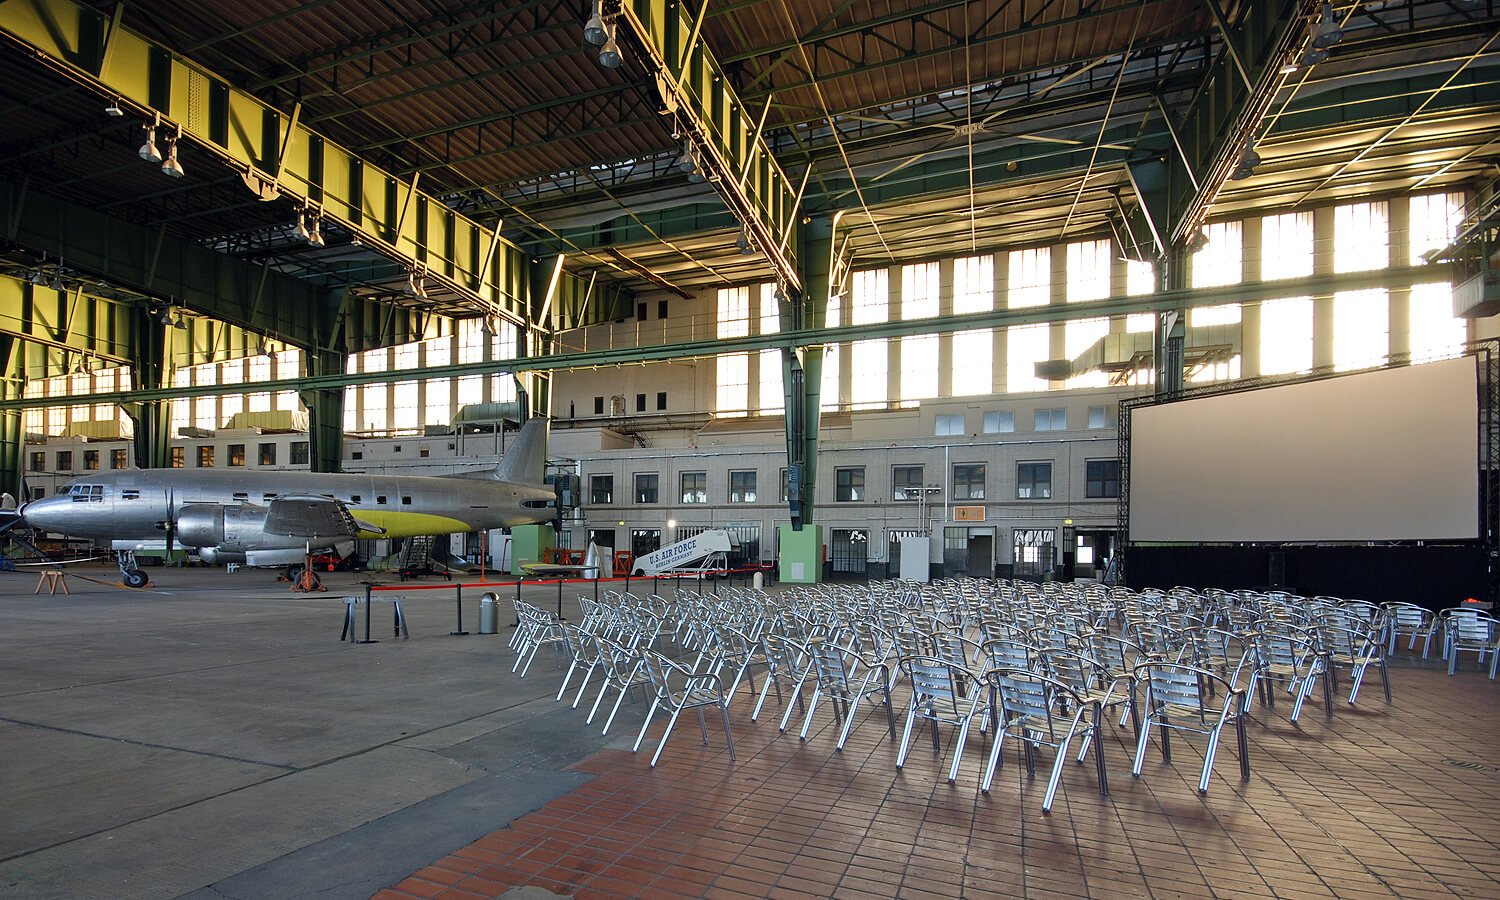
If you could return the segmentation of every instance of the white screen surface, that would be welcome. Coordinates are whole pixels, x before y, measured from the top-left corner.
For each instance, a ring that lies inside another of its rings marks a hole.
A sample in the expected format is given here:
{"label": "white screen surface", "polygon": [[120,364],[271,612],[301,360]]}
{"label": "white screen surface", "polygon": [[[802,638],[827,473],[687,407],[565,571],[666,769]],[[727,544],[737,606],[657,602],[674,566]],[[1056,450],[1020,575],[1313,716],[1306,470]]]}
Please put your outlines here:
{"label": "white screen surface", "polygon": [[1296,542],[1470,539],[1478,536],[1478,410],[1475,357],[1464,358],[1138,408],[1131,412],[1129,540],[1136,542]]}

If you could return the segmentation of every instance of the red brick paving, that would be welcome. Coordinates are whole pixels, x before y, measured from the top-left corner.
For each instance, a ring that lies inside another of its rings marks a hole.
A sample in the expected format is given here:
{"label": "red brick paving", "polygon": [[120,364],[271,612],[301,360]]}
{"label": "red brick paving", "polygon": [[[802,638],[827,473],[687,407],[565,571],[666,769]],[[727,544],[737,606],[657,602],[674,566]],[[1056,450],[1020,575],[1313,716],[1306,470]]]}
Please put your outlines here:
{"label": "red brick paving", "polygon": [[945,783],[954,733],[944,734],[944,756],[936,757],[925,734],[899,773],[881,709],[864,709],[846,748],[837,753],[833,715],[820,715],[807,741],[778,732],[770,701],[758,724],[747,720],[753,705],[742,692],[731,710],[738,761],[730,762],[720,728],[704,748],[695,721],[685,715],[655,770],[649,768],[650,739],[639,754],[604,750],[575,767],[597,778],[376,895],[379,900],[494,898],[522,884],[580,898],[801,898],[1200,897],[1375,898],[1500,897],[1500,773],[1456,766],[1445,760],[1499,767],[1500,685],[1473,673],[1455,675],[1397,664],[1392,669],[1394,703],[1386,706],[1377,684],[1366,685],[1357,708],[1338,700],[1331,722],[1312,704],[1294,726],[1288,702],[1252,710],[1249,782],[1240,782],[1232,735],[1226,734],[1207,796],[1196,793],[1202,743],[1173,740],[1174,762],[1165,765],[1153,741],[1141,780],[1130,778],[1132,743],[1128,725],[1105,740],[1111,796],[1098,795],[1092,762],[1068,766],[1052,814],[1040,811],[1051,757],[1040,752],[1035,779],[1010,749],[988,797],[977,790],[988,738],[972,734],[957,784]]}

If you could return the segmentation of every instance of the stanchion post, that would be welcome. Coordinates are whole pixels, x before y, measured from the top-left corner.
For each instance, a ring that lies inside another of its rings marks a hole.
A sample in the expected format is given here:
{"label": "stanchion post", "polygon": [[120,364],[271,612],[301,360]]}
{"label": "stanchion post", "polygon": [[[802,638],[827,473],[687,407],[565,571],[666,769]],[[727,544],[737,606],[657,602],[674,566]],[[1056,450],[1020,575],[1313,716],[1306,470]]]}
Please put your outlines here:
{"label": "stanchion post", "polygon": [[378,642],[378,639],[371,639],[371,617],[372,595],[372,586],[367,584],[365,591],[365,638],[358,643],[367,644]]}
{"label": "stanchion post", "polygon": [[449,633],[453,636],[463,636],[470,633],[463,630],[462,619],[462,593],[463,585],[460,583],[455,586],[456,592],[456,631]]}
{"label": "stanchion post", "polygon": [[515,628],[519,626],[519,608],[522,598],[522,590],[523,578],[518,578],[516,585],[516,618],[511,627]]}
{"label": "stanchion post", "polygon": [[557,620],[560,622],[565,621],[562,614],[563,590],[563,581],[560,577],[557,581]]}

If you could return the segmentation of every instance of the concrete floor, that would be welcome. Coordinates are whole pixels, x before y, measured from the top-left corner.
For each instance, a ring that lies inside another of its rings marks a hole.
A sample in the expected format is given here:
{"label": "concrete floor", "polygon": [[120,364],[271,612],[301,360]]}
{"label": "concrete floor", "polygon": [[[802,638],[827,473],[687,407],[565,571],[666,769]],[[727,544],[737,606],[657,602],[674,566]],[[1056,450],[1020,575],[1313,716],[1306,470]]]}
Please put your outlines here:
{"label": "concrete floor", "polygon": [[[566,768],[603,747],[629,744],[632,728],[618,725],[606,741],[553,698],[559,679],[544,657],[525,681],[508,674],[512,587],[502,595],[500,635],[450,636],[456,625],[455,585],[433,577],[401,584],[411,639],[392,640],[390,604],[374,605],[372,645],[340,642],[344,595],[363,594],[366,573],[330,573],[325,594],[294,594],[266,570],[157,569],[150,590],[126,591],[112,566],[69,568],[69,595],[35,594],[37,570],[0,573],[0,799],[0,894],[20,898],[303,897],[362,898],[590,779]],[[464,591],[464,628],[477,632],[479,587]],[[527,600],[555,609],[556,588],[527,588]],[[591,586],[570,584],[563,612],[576,620],[576,595]],[[644,715],[626,705],[624,723]]]}

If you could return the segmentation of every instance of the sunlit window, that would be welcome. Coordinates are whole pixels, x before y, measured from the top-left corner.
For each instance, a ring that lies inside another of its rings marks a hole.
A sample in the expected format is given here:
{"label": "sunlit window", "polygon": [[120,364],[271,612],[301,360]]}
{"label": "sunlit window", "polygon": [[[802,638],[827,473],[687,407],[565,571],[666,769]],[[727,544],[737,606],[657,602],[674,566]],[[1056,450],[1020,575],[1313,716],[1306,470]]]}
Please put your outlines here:
{"label": "sunlit window", "polygon": [[[1150,261],[1130,259],[1126,261],[1127,268],[1126,291],[1128,296],[1139,296],[1155,293],[1156,289],[1155,265]],[[1155,313],[1136,313],[1126,316],[1126,333],[1150,332],[1154,331]]]}
{"label": "sunlit window", "polygon": [[[277,380],[288,380],[300,377],[302,370],[302,349],[294,347],[284,346],[278,351],[276,364]],[[284,411],[294,411],[299,408],[300,402],[297,392],[292,390],[278,391],[275,396],[276,409]]]}
{"label": "sunlit window", "polygon": [[[490,344],[491,360],[513,360],[517,356],[518,336],[518,328],[513,322],[501,321],[495,325],[495,331],[491,338]],[[514,401],[517,397],[515,380],[511,372],[502,372],[491,376],[491,401],[500,403]]]}
{"label": "sunlit window", "polygon": [[889,320],[889,298],[888,269],[873,269],[854,273],[850,324],[856,325],[865,324],[883,323]]}
{"label": "sunlit window", "polygon": [[851,386],[851,405],[857,409],[877,408],[886,402],[888,395],[888,353],[885,339],[875,339],[850,343],[852,377]]}
{"label": "sunlit window", "polygon": [[[413,380],[396,381],[392,388],[393,415],[389,427],[406,430],[416,429],[419,423],[419,392],[417,382]],[[394,371],[407,371],[417,368],[419,364],[419,345],[415,343],[407,343],[393,348]]]}
{"label": "sunlit window", "polygon": [[[1067,323],[1065,331],[1065,355],[1070,360],[1076,360],[1091,347],[1110,333],[1110,320],[1106,316],[1086,319],[1071,320]],[[1108,375],[1101,369],[1096,368],[1068,378],[1065,385],[1069,388],[1101,387],[1108,385]]]}
{"label": "sunlit window", "polygon": [[719,417],[740,417],[745,415],[748,407],[748,388],[749,384],[748,363],[748,353],[734,353],[732,354],[720,354],[717,359],[717,383],[716,412]]}
{"label": "sunlit window", "polygon": [[[427,379],[423,385],[425,396],[423,425],[448,425],[452,417],[453,382],[449,377]],[[451,338],[444,337],[424,342],[423,347],[424,366],[429,367],[445,366],[451,364]]]}
{"label": "sunlit window", "polygon": [[1012,326],[1007,329],[1007,390],[1011,392],[1042,391],[1048,389],[1048,381],[1035,376],[1035,364],[1050,359],[1050,326],[1044,323],[1024,326]]}
{"label": "sunlit window", "polygon": [[1067,293],[1066,298],[1069,303],[1105,299],[1110,293],[1111,264],[1112,258],[1110,239],[1069,243],[1066,247]]}
{"label": "sunlit window", "polygon": [[1312,212],[1296,212],[1262,217],[1261,222],[1261,280],[1270,280],[1311,276],[1314,272],[1315,237],[1314,232],[1314,218]]}
{"label": "sunlit window", "polygon": [[954,261],[954,285],[953,314],[960,315],[992,311],[994,307],[994,257],[989,255],[970,257],[960,257]]}
{"label": "sunlit window", "polygon": [[[1242,224],[1238,221],[1213,223],[1202,229],[1209,243],[1190,258],[1191,286],[1196,289],[1241,283],[1243,277],[1242,256]],[[1191,309],[1189,316],[1189,327],[1202,327],[1238,323],[1242,317],[1238,303],[1219,306]]]}
{"label": "sunlit window", "polygon": [[749,335],[750,309],[750,287],[745,286],[718,290],[718,313],[716,321],[716,336],[721,339],[742,337]]}
{"label": "sunlit window", "polygon": [[1049,246],[1009,252],[1009,276],[1007,296],[1007,306],[1011,309],[1045,305],[1050,302],[1051,286],[1051,259]]}
{"label": "sunlit window", "polygon": [[1334,365],[1337,370],[1349,370],[1381,365],[1386,362],[1389,349],[1389,304],[1386,289],[1375,289],[1340,292],[1334,296]]}
{"label": "sunlit window", "polygon": [[939,340],[938,335],[917,335],[900,338],[901,375],[900,388],[902,401],[911,401],[936,397],[938,393],[939,374],[938,370]]}
{"label": "sunlit window", "polygon": [[955,360],[951,396],[969,396],[993,393],[993,329],[976,329],[956,332],[952,336],[952,353]]}
{"label": "sunlit window", "polygon": [[820,410],[825,411],[837,411],[840,402],[839,393],[841,383],[840,374],[840,344],[830,344],[825,347],[823,359],[823,369],[820,387]]}
{"label": "sunlit window", "polygon": [[934,262],[903,266],[901,270],[902,284],[902,294],[900,316],[902,320],[936,317],[939,313],[939,264]]}
{"label": "sunlit window", "polygon": [[[1465,319],[1453,315],[1451,283],[1445,281],[1413,286],[1410,294],[1410,351],[1413,362],[1454,355],[1460,351],[1467,338],[1468,327]],[[1425,264],[1424,253],[1447,246],[1455,236],[1463,214],[1463,195],[1455,192],[1411,197],[1409,223],[1409,264],[1415,265]],[[1434,275],[1446,274],[1446,268],[1437,268]]]}
{"label": "sunlit window", "polygon": [[1370,202],[1335,207],[1334,252],[1334,269],[1339,273],[1362,271],[1385,268],[1389,265],[1389,237],[1388,210],[1386,202]]}
{"label": "sunlit window", "polygon": [[1261,304],[1261,373],[1265,375],[1283,374],[1309,371],[1313,364],[1313,301],[1308,296],[1267,301]]}
{"label": "sunlit window", "polygon": [[[785,400],[782,373],[781,351],[775,348],[759,351],[759,405],[762,413],[771,414],[784,412]],[[780,332],[780,314],[776,296],[776,284],[767,283],[760,286],[760,309],[759,328],[762,335]]]}

